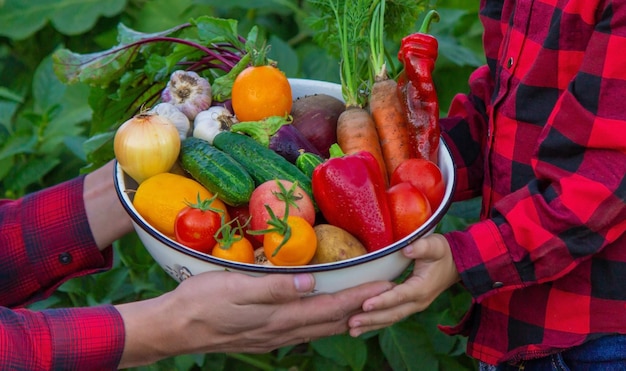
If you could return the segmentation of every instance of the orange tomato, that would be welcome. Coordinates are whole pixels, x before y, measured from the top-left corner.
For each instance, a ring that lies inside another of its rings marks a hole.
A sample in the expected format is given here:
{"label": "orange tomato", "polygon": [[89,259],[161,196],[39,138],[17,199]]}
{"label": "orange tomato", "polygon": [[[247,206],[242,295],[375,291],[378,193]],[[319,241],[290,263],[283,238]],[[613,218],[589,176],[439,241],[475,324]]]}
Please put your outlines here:
{"label": "orange tomato", "polygon": [[233,83],[231,97],[232,106],[236,117],[240,121],[258,121],[271,116],[285,116],[290,113],[293,101],[292,92],[288,79],[282,71],[275,67],[268,65],[261,66],[250,66],[240,72]]}
{"label": "orange tomato", "polygon": [[309,263],[315,254],[317,247],[317,237],[312,225],[308,221],[301,217],[297,216],[288,216],[286,221],[291,233],[287,241],[282,244],[286,236],[276,231],[271,231],[264,234],[263,247],[265,255],[272,264],[279,266],[292,266],[305,265]]}
{"label": "orange tomato", "polygon": [[250,241],[246,238],[239,235],[233,235],[232,240],[226,245],[218,242],[214,247],[212,251],[212,255],[219,258],[232,261],[253,264],[255,261],[254,249]]}

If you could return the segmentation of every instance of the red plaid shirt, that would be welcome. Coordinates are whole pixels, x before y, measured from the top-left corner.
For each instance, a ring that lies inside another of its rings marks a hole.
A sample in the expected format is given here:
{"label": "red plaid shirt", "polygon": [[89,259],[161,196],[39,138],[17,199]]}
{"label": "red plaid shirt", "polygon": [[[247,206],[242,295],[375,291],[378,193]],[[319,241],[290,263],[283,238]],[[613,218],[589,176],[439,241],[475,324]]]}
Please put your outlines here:
{"label": "red plaid shirt", "polygon": [[124,328],[122,320],[116,309],[110,305],[87,308],[57,309],[34,311],[23,308],[25,304],[45,298],[62,283],[72,277],[100,271],[111,266],[111,248],[107,249],[103,255],[94,243],[86,217],[83,200],[83,176],[57,186],[27,196],[17,201],[0,200],[0,306],[0,369],[41,370],[53,369],[102,370],[115,370],[120,360],[124,344]]}
{"label": "red plaid shirt", "polygon": [[488,65],[475,71],[470,80],[470,94],[455,97],[447,119],[441,119],[448,143],[453,144],[459,175],[457,199],[483,195],[482,220],[467,230],[447,234],[454,258],[464,284],[474,297],[473,305],[463,322],[447,332],[469,335],[467,354],[490,364],[540,357],[609,333],[626,333],[626,68],[624,56],[626,48],[626,1],[592,0],[481,0],[480,14],[484,27],[484,45]]}

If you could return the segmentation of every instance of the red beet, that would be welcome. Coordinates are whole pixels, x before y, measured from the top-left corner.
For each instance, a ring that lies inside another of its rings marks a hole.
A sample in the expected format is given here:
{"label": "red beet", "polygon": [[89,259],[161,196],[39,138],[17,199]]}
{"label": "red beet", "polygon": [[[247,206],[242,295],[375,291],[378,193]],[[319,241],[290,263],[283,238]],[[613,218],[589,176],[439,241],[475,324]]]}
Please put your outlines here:
{"label": "red beet", "polygon": [[296,99],[293,103],[291,114],[293,118],[292,125],[297,128],[308,141],[316,147],[323,157],[329,158],[329,149],[332,144],[336,143],[337,139],[336,130],[338,117],[345,109],[345,103],[338,99],[329,95],[323,94],[315,94]]}

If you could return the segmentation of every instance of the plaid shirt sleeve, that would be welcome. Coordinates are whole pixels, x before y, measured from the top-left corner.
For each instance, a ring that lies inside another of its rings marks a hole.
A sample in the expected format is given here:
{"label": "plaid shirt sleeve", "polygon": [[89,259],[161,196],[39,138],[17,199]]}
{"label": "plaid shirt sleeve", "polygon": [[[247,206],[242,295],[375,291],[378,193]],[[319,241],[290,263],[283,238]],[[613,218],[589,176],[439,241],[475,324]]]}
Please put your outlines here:
{"label": "plaid shirt sleeve", "polygon": [[111,304],[88,308],[50,309],[37,312],[21,309],[12,310],[0,306],[0,369],[33,370],[116,370],[122,355],[124,341],[123,324],[118,311]]}
{"label": "plaid shirt sleeve", "polygon": [[120,359],[123,348],[124,328],[120,315],[114,307],[109,305],[91,308],[53,309],[36,312],[18,307],[49,296],[60,284],[73,277],[97,272],[110,268],[112,260],[111,248],[107,248],[102,254],[95,244],[86,217],[83,200],[83,176],[29,195],[19,200],[0,200],[0,305],[0,359],[0,369],[91,369],[96,370],[115,369]]}

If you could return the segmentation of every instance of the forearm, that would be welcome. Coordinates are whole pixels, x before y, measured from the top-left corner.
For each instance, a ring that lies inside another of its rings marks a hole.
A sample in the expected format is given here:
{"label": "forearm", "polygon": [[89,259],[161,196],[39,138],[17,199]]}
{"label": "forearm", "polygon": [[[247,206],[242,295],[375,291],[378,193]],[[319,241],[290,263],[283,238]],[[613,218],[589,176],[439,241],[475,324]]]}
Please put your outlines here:
{"label": "forearm", "polygon": [[93,237],[98,247],[102,250],[126,234],[132,231],[132,225],[131,220],[118,198],[114,184],[114,162],[111,161],[104,166],[87,175],[84,182],[84,192],[83,194],[86,214]]}
{"label": "forearm", "polygon": [[153,299],[118,305],[116,307],[123,319],[125,330],[125,340],[124,349],[120,363],[118,368],[127,368],[150,364],[171,356],[175,355],[177,346],[181,346],[180,341],[185,338],[185,334],[179,334],[172,329],[183,329],[175,323],[183,319],[176,315],[176,309],[171,307],[165,295]]}

